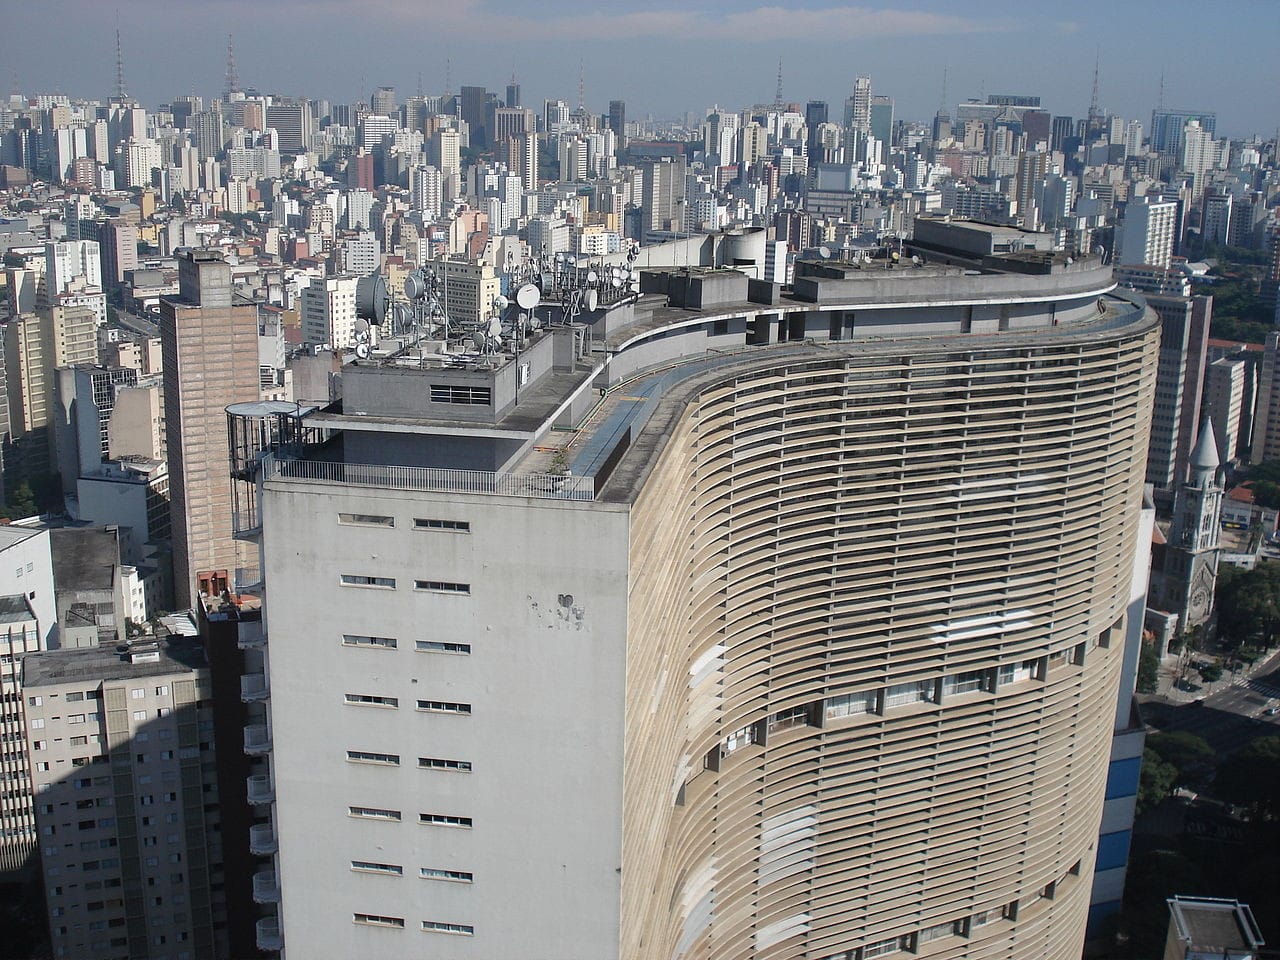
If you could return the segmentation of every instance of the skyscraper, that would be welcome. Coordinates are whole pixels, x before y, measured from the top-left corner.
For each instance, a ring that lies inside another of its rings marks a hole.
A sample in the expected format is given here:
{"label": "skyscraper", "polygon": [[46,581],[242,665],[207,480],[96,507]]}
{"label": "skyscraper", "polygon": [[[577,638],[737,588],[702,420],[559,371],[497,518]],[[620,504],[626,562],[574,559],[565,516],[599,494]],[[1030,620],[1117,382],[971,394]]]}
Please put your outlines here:
{"label": "skyscraper", "polygon": [[1150,134],[1151,149],[1158,153],[1173,157],[1180,157],[1183,149],[1186,125],[1188,121],[1194,120],[1212,136],[1216,130],[1216,111],[1195,111],[1158,109],[1153,111]]}
{"label": "skyscraper", "polygon": [[871,81],[870,76],[858,76],[855,80],[852,95],[845,101],[845,110],[844,123],[847,128],[854,129],[861,133],[869,133],[870,125]]}
{"label": "skyscraper", "polygon": [[[826,101],[813,100],[806,103],[805,110],[805,120],[807,131],[807,152],[810,158],[817,158],[820,154],[819,133],[819,126],[828,122],[828,105]],[[816,162],[813,159],[809,162]]]}
{"label": "skyscraper", "polygon": [[225,475],[227,433],[224,409],[232,403],[258,400],[259,390],[257,306],[235,303],[229,265],[215,251],[191,250],[179,257],[179,297],[161,299],[160,329],[163,354],[164,395],[170,478],[175,601],[180,608],[190,603],[198,576],[207,574],[224,590],[236,575],[238,553],[230,531],[230,487]]}
{"label": "skyscraper", "polygon": [[[385,360],[344,370],[342,415],[299,425],[338,432],[299,458],[282,448],[259,464],[272,753],[254,786],[273,806],[278,848],[261,884],[280,911],[262,922],[290,953],[399,957],[417,941],[459,957],[871,957],[926,948],[968,958],[1080,956],[1122,664],[1137,633],[1132,595],[1158,327],[1139,301],[1113,294],[1109,269],[1045,254],[1038,273],[966,275],[962,266],[921,266],[908,284],[831,263],[795,280],[795,302],[750,304],[746,274],[653,273],[677,311],[621,308],[598,330],[610,357],[603,372],[573,328],[552,327],[472,368]],[[553,424],[581,428],[573,447],[552,454]]]}
{"label": "skyscraper", "polygon": [[610,100],[609,107],[608,127],[617,136],[618,146],[620,150],[625,147],[626,133],[626,106],[624,100]]}
{"label": "skyscraper", "polygon": [[1133,265],[1144,264],[1168,268],[1173,254],[1176,234],[1177,204],[1171,201],[1163,201],[1153,195],[1131,199],[1126,206],[1122,222],[1118,231],[1115,261],[1120,264]]}

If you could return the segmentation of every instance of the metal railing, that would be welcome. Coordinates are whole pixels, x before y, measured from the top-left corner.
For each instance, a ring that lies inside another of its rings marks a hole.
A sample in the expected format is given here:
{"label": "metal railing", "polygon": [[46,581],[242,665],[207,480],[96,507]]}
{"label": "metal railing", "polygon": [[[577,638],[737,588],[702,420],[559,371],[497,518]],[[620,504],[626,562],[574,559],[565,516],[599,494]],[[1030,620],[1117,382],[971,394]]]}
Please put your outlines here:
{"label": "metal railing", "polygon": [[485,471],[287,459],[281,460],[272,455],[264,458],[262,478],[321,482],[416,491],[462,493],[534,498],[589,501],[595,498],[595,478],[550,474],[516,474]]}

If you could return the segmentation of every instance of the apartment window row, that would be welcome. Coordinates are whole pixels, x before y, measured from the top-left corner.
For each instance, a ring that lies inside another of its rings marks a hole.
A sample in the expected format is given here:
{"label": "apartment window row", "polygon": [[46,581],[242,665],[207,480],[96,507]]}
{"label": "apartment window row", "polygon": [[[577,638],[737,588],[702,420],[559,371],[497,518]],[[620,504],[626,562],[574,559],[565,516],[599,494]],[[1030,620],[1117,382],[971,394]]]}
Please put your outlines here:
{"label": "apartment window row", "polygon": [[474,405],[489,405],[491,401],[491,387],[485,387],[448,384],[431,384],[430,389],[430,400],[434,403],[440,403]]}
{"label": "apartment window row", "polygon": [[349,806],[348,815],[355,818],[381,820],[399,822],[402,818],[401,811],[382,808],[373,808],[361,806]]}
{"label": "apartment window row", "polygon": [[1077,861],[1059,879],[1038,890],[1030,897],[1008,903],[997,909],[984,910],[953,921],[936,924],[905,934],[883,939],[860,947],[827,956],[824,960],[869,960],[905,953],[917,953],[922,945],[949,937],[970,937],[973,932],[998,920],[1014,921],[1018,918],[1020,906],[1044,899],[1052,899],[1058,887],[1072,877],[1080,876],[1082,861]]}
{"label": "apartment window row", "polygon": [[371,706],[378,706],[394,708],[398,707],[398,698],[386,696],[346,693],[344,699],[347,704]]}
{"label": "apartment window row", "polygon": [[[398,640],[393,638],[363,635],[344,634],[342,638],[342,646],[370,649],[380,649],[393,650],[398,648]],[[471,654],[471,645],[466,643],[439,641],[417,640],[414,648],[420,652],[466,655]],[[433,707],[423,707],[428,701],[419,701],[419,709],[437,709]],[[455,712],[471,712],[469,710]]]}
{"label": "apartment window row", "polygon": [[414,529],[447,531],[459,533],[469,533],[471,529],[470,523],[466,521],[434,518],[414,518]]}
{"label": "apartment window row", "polygon": [[403,918],[367,914],[363,913],[353,913],[353,923],[364,925],[400,928],[404,928],[405,922]]}
{"label": "apartment window row", "polygon": [[397,639],[391,638],[363,635],[352,635],[344,634],[342,642],[344,646],[386,649],[397,649]]}
{"label": "apartment window row", "polygon": [[415,580],[415,590],[421,591],[469,595],[471,591],[471,584],[434,580]]}
{"label": "apartment window row", "polygon": [[425,825],[443,826],[467,829],[473,828],[473,821],[471,817],[425,813],[420,813],[419,822]]}
{"label": "apartment window row", "polygon": [[422,921],[422,931],[464,936],[474,936],[474,927],[470,925],[455,923],[431,921]]}
{"label": "apartment window row", "polygon": [[418,757],[418,766],[423,769],[442,770],[461,772],[472,772],[472,762],[450,759],[423,757]]}
{"label": "apartment window row", "polygon": [[394,527],[394,517],[379,515],[347,513],[339,513],[339,524],[344,525]]}
{"label": "apartment window row", "polygon": [[347,760],[353,762],[367,763],[385,765],[399,765],[400,761],[399,755],[357,750],[346,750]]}
{"label": "apartment window row", "polygon": [[395,579],[391,578],[351,574],[340,574],[340,583],[344,586],[367,587],[386,589],[394,589],[396,585]]}
{"label": "apartment window row", "polygon": [[426,712],[447,713],[461,715],[470,715],[472,711],[472,704],[466,703],[426,700],[417,700],[417,710]]}
{"label": "apartment window row", "polygon": [[469,872],[437,868],[421,867],[418,872],[421,878],[426,879],[468,884],[473,883],[473,874]]}
{"label": "apartment window row", "polygon": [[400,865],[356,860],[351,861],[352,871],[390,875],[401,876],[404,868]]}
{"label": "apartment window row", "polygon": [[415,644],[415,649],[422,652],[452,654],[457,655],[470,655],[472,650],[471,645],[466,643],[418,640]]}

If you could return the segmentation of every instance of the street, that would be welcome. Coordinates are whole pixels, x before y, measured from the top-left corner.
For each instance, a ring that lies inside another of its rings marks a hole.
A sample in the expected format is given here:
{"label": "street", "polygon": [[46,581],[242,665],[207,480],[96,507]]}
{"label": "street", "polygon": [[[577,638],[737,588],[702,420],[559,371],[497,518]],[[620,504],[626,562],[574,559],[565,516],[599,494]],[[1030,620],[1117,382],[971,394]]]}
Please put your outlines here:
{"label": "street", "polygon": [[1160,693],[1139,697],[1142,717],[1147,724],[1161,732],[1186,731],[1202,737],[1219,754],[1230,753],[1259,736],[1280,736],[1280,715],[1266,716],[1264,710],[1280,705],[1280,651],[1246,673],[1226,677],[1214,684],[1203,684],[1201,689],[1193,691],[1178,690],[1173,687],[1174,671],[1161,669]]}

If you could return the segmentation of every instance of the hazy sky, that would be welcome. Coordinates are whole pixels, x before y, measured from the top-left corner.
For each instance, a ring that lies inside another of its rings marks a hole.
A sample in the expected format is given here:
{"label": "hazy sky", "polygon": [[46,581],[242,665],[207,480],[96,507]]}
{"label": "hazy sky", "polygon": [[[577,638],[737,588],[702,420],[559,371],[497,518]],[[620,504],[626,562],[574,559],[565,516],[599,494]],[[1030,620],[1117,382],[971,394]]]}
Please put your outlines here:
{"label": "hazy sky", "polygon": [[619,3],[555,0],[0,0],[0,82],[29,94],[47,91],[102,98],[114,90],[116,14],[123,39],[127,91],[149,107],[182,93],[219,94],[224,86],[227,34],[232,32],[242,87],[353,102],[383,83],[395,86],[401,97],[415,92],[420,71],[426,92],[442,92],[450,59],[452,87],[481,84],[501,93],[513,70],[522,84],[524,105],[538,107],[545,96],[576,102],[581,61],[588,109],[603,113],[610,98],[625,98],[629,116],[674,116],[718,103],[730,109],[773,100],[780,58],[785,100],[827,99],[836,115],[855,74],[870,73],[874,91],[895,97],[898,116],[927,120],[938,107],[945,65],[949,103],[997,92],[1038,94],[1051,112],[1082,116],[1089,105],[1095,51],[1101,56],[1100,104],[1111,112],[1148,121],[1164,71],[1166,106],[1217,110],[1219,135],[1273,134],[1280,123],[1280,0],[1021,0],[842,2],[832,0],[641,0]]}

